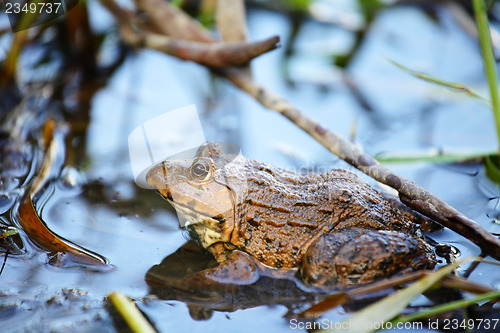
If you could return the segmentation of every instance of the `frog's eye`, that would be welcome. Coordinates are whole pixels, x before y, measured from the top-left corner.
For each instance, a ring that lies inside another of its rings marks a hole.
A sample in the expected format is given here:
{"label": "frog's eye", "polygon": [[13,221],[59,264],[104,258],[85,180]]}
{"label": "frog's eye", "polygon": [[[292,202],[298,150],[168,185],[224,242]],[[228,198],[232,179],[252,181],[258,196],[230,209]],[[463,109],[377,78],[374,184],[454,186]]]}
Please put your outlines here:
{"label": "frog's eye", "polygon": [[196,161],[191,165],[190,170],[190,176],[194,179],[200,181],[204,181],[208,180],[211,174],[211,170],[210,165],[206,160],[201,159]]}

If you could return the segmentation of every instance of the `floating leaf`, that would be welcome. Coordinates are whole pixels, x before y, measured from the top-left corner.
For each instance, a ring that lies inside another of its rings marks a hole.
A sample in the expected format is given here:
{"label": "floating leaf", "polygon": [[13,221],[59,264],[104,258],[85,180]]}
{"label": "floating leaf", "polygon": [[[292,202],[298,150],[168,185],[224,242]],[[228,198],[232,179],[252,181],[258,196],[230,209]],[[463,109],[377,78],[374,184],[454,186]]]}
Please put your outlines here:
{"label": "floating leaf", "polygon": [[24,232],[39,246],[47,250],[69,254],[71,261],[87,265],[105,266],[107,264],[107,260],[98,254],[77,245],[53,233],[39,217],[33,205],[32,198],[28,195],[26,195],[21,202],[18,213],[19,222]]}
{"label": "floating leaf", "polygon": [[77,245],[57,235],[49,229],[45,223],[41,220],[36,211],[33,203],[33,199],[40,191],[49,178],[54,167],[54,162],[58,153],[61,149],[62,138],[59,133],[55,133],[55,122],[50,120],[44,125],[43,140],[47,148],[46,149],[42,166],[39,173],[34,180],[30,189],[22,198],[18,211],[18,220],[24,232],[39,246],[47,250],[67,254],[72,261],[84,264],[105,267],[107,260],[98,254]]}

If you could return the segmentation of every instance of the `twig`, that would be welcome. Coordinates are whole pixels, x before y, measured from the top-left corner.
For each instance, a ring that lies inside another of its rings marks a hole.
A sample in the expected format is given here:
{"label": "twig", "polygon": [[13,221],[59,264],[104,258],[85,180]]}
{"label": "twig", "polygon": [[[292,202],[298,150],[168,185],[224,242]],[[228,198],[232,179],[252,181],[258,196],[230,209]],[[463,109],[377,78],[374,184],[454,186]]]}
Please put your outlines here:
{"label": "twig", "polygon": [[135,46],[150,48],[178,58],[184,60],[189,60],[205,66],[212,67],[243,66],[247,65],[252,59],[260,55],[276,48],[279,41],[279,36],[274,36],[264,40],[255,42],[238,42],[226,43],[222,42],[212,43],[204,43],[175,39],[160,34],[144,33],[136,33],[130,29],[122,28],[122,36],[124,41]]}
{"label": "twig", "polygon": [[[313,137],[321,144],[340,158],[375,179],[397,190],[401,201],[416,211],[433,219],[475,243],[484,251],[496,259],[500,261],[500,241],[474,221],[468,218],[434,195],[411,181],[399,175],[382,165],[355,145],[334,132],[327,129],[278,95],[260,86],[241,70],[234,68],[213,69],[218,74],[226,78],[239,88],[252,96],[265,107],[277,111]],[[187,15],[173,7],[167,2],[159,0],[136,1],[139,8],[148,14],[152,24],[174,38],[184,39],[201,42],[213,42],[214,38],[204,29]]]}
{"label": "twig", "polygon": [[204,43],[212,43],[218,41],[215,37],[201,26],[197,21],[193,20],[182,11],[181,10],[162,0],[134,0],[138,9],[147,13],[152,25],[156,27],[160,32],[168,36],[184,40],[198,41]]}
{"label": "twig", "polygon": [[[134,13],[124,10],[112,0],[101,0],[101,2],[116,18],[119,24],[122,38],[125,42],[134,46],[150,48],[184,60],[189,60],[208,67],[246,66],[254,58],[276,48],[279,42],[279,36],[274,36],[264,40],[253,42],[236,42],[226,43],[218,41],[207,32],[194,34],[198,40],[194,41],[184,37],[192,37],[188,32],[204,28],[189,20],[174,18],[180,12],[175,8],[168,10],[164,10],[163,6],[159,6],[157,11],[152,17],[149,25],[164,34],[144,32],[138,32],[133,25],[141,20]],[[157,20],[168,19],[173,19],[187,29],[176,29],[177,26],[169,24],[160,24]],[[168,37],[163,34],[171,35],[171,32],[182,36]],[[144,2],[154,5],[156,0],[148,0]]]}
{"label": "twig", "polygon": [[241,42],[247,40],[247,29],[244,0],[217,0],[216,9],[216,22],[217,28],[222,38],[226,42]]}
{"label": "twig", "polygon": [[[466,278],[453,275],[449,275],[439,282],[441,287],[442,287],[460,290],[463,291],[474,294],[482,294],[491,292],[497,289],[484,285],[471,281]],[[478,262],[480,261],[475,261]]]}
{"label": "twig", "polygon": [[118,22],[121,25],[129,25],[135,18],[135,13],[132,12],[124,9],[120,6],[113,0],[100,0],[101,4],[107,8]]}
{"label": "twig", "polygon": [[1,268],[0,269],[0,277],[1,275],[2,274],[5,267],[9,252],[8,249],[5,253],[3,263]]}

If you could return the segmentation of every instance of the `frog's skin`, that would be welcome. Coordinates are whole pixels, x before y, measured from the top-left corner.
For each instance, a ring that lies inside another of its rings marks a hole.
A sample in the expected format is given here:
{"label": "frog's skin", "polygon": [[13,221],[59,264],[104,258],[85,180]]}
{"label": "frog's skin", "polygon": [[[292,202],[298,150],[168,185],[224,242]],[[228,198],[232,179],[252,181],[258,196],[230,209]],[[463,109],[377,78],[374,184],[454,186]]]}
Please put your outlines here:
{"label": "frog's skin", "polygon": [[383,195],[358,178],[354,173],[339,169],[321,173],[299,174],[239,156],[226,155],[217,143],[207,143],[199,148],[194,160],[167,160],[153,167],[147,174],[147,182],[174,206],[179,213],[189,221],[187,228],[196,241],[214,255],[220,265],[202,272],[203,279],[234,283],[250,283],[256,279],[260,268],[277,273],[298,269],[299,276],[306,285],[324,287],[346,286],[370,282],[404,271],[433,268],[436,262],[433,250],[422,238],[422,233],[417,222],[422,221],[422,216]]}

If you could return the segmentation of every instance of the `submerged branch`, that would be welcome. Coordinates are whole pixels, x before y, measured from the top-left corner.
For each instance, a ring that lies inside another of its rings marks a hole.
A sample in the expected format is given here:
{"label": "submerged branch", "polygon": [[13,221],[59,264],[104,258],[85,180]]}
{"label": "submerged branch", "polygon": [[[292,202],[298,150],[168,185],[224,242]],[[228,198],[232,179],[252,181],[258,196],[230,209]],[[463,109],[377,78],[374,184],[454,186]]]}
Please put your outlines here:
{"label": "submerged branch", "polygon": [[[358,286],[329,295],[325,298],[302,312],[298,316],[304,318],[316,318],[320,316],[324,313],[334,308],[345,304],[356,299],[369,296],[371,294],[376,293],[412,282],[416,281],[432,273],[433,271],[423,270],[405,274],[400,276],[395,276],[366,285]],[[496,291],[494,288],[476,283],[460,277],[451,274],[446,276],[438,283],[440,287],[452,288],[474,294],[486,294]]]}

